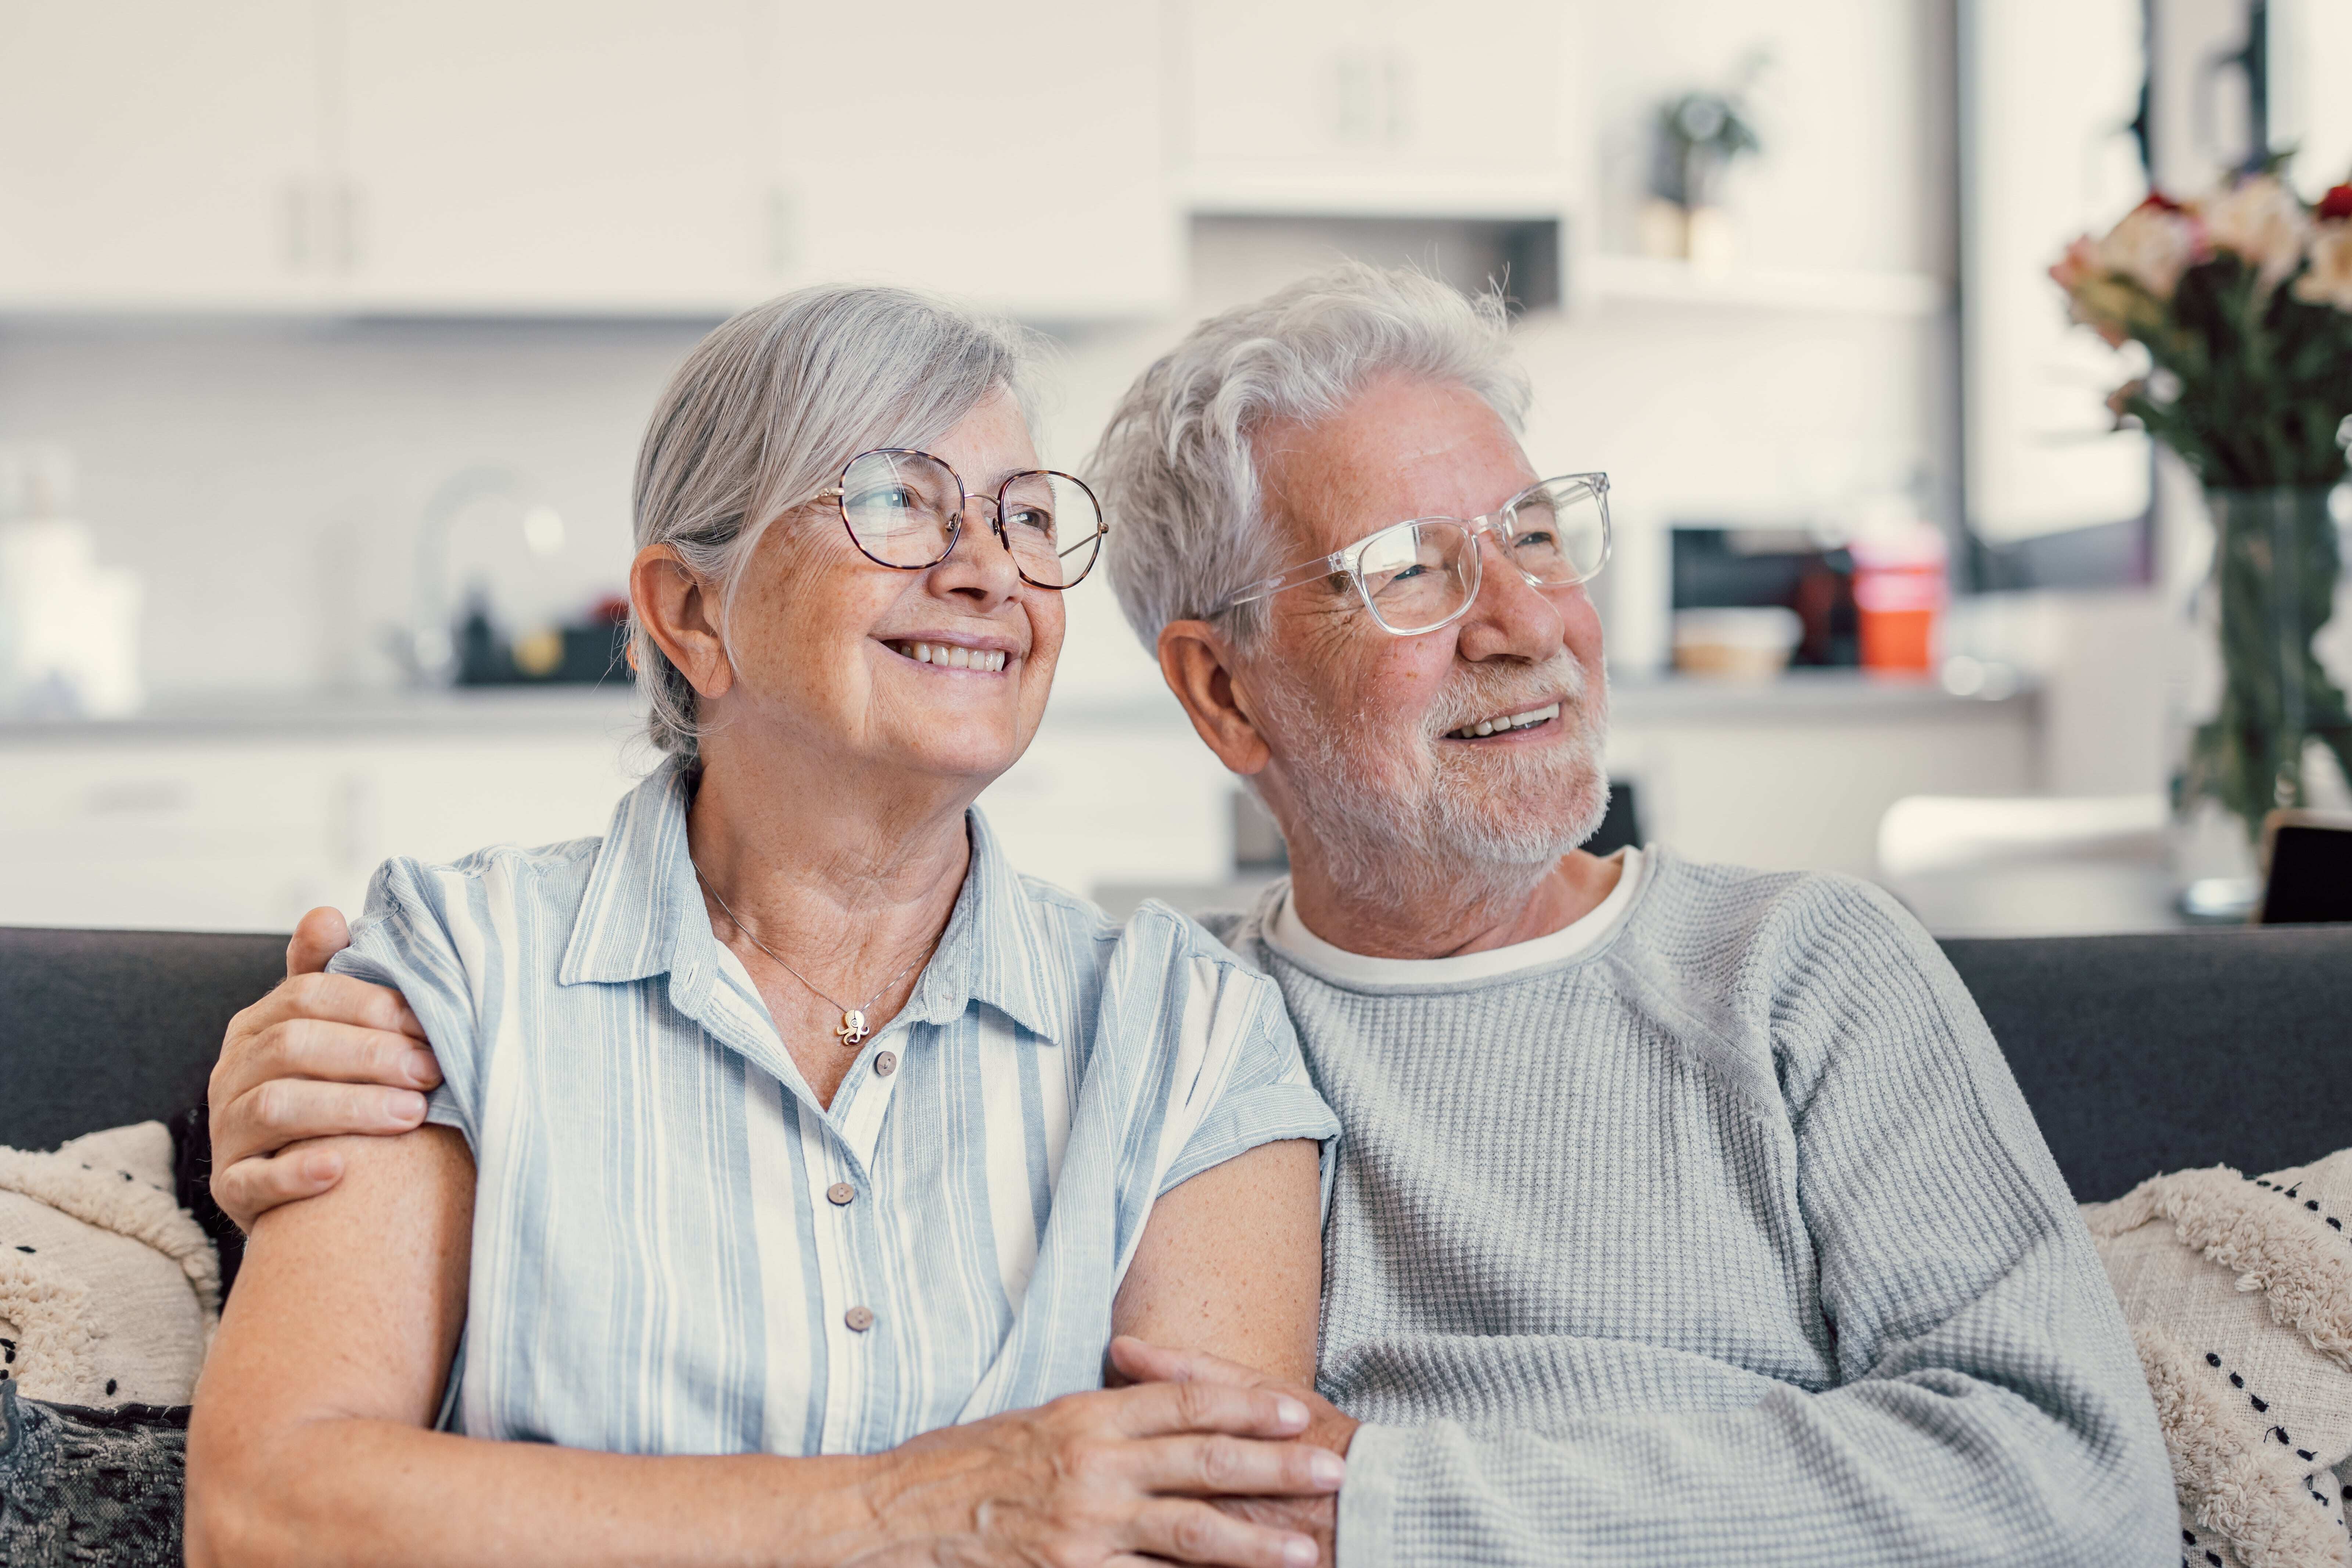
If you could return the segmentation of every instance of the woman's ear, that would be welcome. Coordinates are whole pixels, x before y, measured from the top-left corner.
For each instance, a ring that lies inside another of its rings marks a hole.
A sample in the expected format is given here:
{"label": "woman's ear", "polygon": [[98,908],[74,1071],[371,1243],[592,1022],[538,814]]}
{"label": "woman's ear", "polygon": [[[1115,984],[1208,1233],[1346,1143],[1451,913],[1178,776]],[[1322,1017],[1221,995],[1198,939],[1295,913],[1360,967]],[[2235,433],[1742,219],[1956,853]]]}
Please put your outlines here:
{"label": "woman's ear", "polygon": [[1157,653],[1164,680],[1183,706],[1200,737],[1234,774],[1247,776],[1260,772],[1271,758],[1270,748],[1233,676],[1230,651],[1212,625],[1202,621],[1179,621],[1165,625],[1158,637]]}
{"label": "woman's ear", "polygon": [[687,566],[669,545],[656,545],[645,548],[635,557],[629,574],[633,612],[656,644],[701,697],[715,698],[725,694],[733,685],[734,674],[719,632],[716,596]]}

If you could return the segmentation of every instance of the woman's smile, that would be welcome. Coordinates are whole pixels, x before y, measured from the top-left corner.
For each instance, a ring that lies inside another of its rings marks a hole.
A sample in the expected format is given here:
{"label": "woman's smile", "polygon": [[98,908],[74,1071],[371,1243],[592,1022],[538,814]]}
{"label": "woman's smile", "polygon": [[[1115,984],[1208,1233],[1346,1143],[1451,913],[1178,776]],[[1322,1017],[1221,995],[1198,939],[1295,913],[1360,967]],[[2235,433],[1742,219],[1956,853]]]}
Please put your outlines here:
{"label": "woman's smile", "polygon": [[943,674],[999,675],[1020,659],[1020,650],[1007,639],[942,635],[934,633],[916,637],[880,639],[887,647],[903,658]]}

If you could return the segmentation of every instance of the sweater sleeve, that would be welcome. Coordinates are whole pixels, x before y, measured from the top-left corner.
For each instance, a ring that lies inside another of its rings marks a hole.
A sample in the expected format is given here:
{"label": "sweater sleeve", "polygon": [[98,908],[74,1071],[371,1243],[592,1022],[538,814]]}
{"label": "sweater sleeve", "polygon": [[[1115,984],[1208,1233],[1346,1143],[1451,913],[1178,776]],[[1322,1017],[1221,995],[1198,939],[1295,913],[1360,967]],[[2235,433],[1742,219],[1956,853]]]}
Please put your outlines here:
{"label": "sweater sleeve", "polygon": [[1818,1257],[1821,1308],[1835,1353],[1836,1382],[1818,1391],[1759,1377],[1754,1403],[1731,1409],[1601,1414],[1538,1431],[1474,1430],[1451,1421],[1359,1430],[1339,1508],[1340,1568],[1638,1562],[1645,1564],[1803,1563],[2154,1564],[2177,1561],[2177,1523],[2168,1460],[2125,1322],[2065,1186],[1983,1020],[1939,948],[1878,890],[1841,879],[1811,879],[1752,949],[1746,1007],[1764,1017],[1796,1146],[1800,1207]]}

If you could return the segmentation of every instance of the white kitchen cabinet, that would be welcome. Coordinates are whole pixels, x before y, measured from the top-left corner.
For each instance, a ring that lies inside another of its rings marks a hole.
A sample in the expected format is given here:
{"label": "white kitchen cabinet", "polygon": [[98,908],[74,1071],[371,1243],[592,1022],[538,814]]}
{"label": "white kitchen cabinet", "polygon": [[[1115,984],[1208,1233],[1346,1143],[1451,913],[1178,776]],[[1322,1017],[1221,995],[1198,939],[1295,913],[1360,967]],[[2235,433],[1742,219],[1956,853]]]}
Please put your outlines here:
{"label": "white kitchen cabinet", "polygon": [[1195,209],[1237,212],[1358,212],[1396,215],[1545,216],[1559,212],[1576,178],[1580,93],[1569,70],[1570,8],[1549,0],[1181,0],[1184,186]]}
{"label": "white kitchen cabinet", "polygon": [[335,240],[346,270],[345,302],[363,309],[552,312],[638,309],[727,310],[765,293],[767,193],[759,144],[761,122],[781,89],[761,79],[756,12],[745,0],[574,0],[485,5],[470,0],[342,0],[337,89],[340,137]]}
{"label": "white kitchen cabinet", "polygon": [[1075,5],[1054,0],[1008,0],[985,7],[929,0],[898,6],[885,27],[867,8],[788,0],[780,10],[774,107],[781,240],[795,279],[870,278],[933,288],[1038,320],[1116,316],[1167,308],[1178,298],[1181,236],[1169,187],[1163,122],[1162,22],[1158,6],[1133,3]]}
{"label": "white kitchen cabinet", "polygon": [[205,9],[166,0],[0,1],[0,310],[215,309],[295,313],[716,316],[804,283],[835,279],[901,280],[1040,320],[1105,319],[1165,309],[1179,298],[1181,237],[1167,168],[1163,15],[1158,6],[1014,0],[987,9],[919,0],[888,12],[789,0],[261,0]]}
{"label": "white kitchen cabinet", "polygon": [[444,862],[491,843],[541,844],[604,832],[615,802],[632,781],[612,727],[594,721],[504,736],[467,726],[443,733],[305,735],[300,726],[243,737],[57,738],[0,747],[0,925],[271,931],[289,929],[306,909],[326,903],[356,915],[374,866],[393,852]]}
{"label": "white kitchen cabinet", "polygon": [[226,6],[154,3],[151,0],[0,0],[0,301],[12,306],[121,307],[162,309],[283,304],[310,298],[326,279],[321,239],[320,11],[310,0],[241,0]]}

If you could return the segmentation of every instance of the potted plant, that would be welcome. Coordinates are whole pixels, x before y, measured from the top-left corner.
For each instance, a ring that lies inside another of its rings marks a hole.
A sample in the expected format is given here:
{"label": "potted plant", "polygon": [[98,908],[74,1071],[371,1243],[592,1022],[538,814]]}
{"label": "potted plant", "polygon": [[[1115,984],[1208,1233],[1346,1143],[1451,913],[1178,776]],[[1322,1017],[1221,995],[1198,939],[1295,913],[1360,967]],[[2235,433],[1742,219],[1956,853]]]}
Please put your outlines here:
{"label": "potted plant", "polygon": [[2346,436],[2352,434],[2352,183],[2338,185],[2307,206],[2273,168],[2243,176],[2205,199],[2183,202],[2153,193],[2104,236],[2078,238],[2051,272],[2067,294],[2073,317],[2119,349],[2134,344],[2146,367],[2110,398],[2119,420],[2135,422],[2179,455],[2203,485],[2216,534],[2200,621],[2213,641],[2220,686],[2210,711],[2192,723],[2173,783],[2175,810],[2184,816],[2211,800],[2240,821],[2251,846],[2271,810],[2306,805],[2324,756],[2352,779],[2352,726],[2341,668],[2329,669],[2324,637],[2345,583],[2341,526],[2330,505],[2347,476]]}

